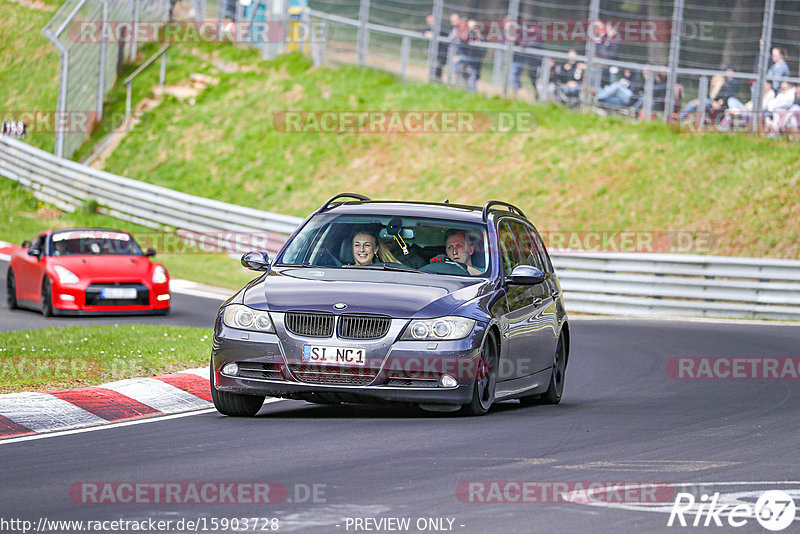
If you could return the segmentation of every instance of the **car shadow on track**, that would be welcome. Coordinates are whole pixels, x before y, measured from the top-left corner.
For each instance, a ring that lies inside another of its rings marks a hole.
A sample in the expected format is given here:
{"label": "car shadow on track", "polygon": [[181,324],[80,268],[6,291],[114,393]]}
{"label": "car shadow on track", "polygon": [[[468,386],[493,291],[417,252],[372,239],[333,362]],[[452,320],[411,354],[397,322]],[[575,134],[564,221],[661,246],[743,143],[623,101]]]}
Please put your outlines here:
{"label": "car shadow on track", "polygon": [[[455,419],[474,420],[482,418],[469,417],[456,412],[430,412],[411,406],[342,404],[336,405],[317,405],[300,401],[287,401],[274,404],[265,405],[256,417],[268,419],[410,419],[414,420],[435,419]],[[514,400],[493,404],[488,415],[515,414],[552,416],[566,413],[580,407],[584,403],[563,403],[558,406],[525,406]]]}

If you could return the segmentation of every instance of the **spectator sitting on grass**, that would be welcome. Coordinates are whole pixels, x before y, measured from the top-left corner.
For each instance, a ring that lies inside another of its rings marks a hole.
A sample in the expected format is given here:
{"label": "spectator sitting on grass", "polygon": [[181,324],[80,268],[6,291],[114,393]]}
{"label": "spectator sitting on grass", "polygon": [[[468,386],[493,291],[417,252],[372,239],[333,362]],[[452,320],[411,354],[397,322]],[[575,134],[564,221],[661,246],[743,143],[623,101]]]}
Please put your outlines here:
{"label": "spectator sitting on grass", "polygon": [[606,86],[596,94],[597,101],[605,104],[617,106],[629,106],[633,102],[634,98],[641,89],[641,84],[634,76],[630,69],[624,69],[622,77],[616,81]]}
{"label": "spectator sitting on grass", "polygon": [[557,85],[557,94],[562,95],[568,99],[575,98],[579,95],[584,71],[586,67],[585,63],[577,61],[577,51],[572,49],[567,52],[570,57],[566,62],[560,64],[556,64],[555,68],[554,79]]}
{"label": "spectator sitting on grass", "polygon": [[[730,99],[735,98],[739,90],[739,79],[729,76],[735,72],[732,65],[726,65],[724,68],[726,75],[724,78],[718,75],[712,78],[711,87],[709,92],[709,96],[706,100],[705,107],[706,111],[711,111],[714,100],[723,99],[726,110],[730,105]],[[699,107],[699,99],[693,99],[680,113],[681,121],[689,114],[696,112]],[[715,109],[719,110],[721,106],[717,105]]]}

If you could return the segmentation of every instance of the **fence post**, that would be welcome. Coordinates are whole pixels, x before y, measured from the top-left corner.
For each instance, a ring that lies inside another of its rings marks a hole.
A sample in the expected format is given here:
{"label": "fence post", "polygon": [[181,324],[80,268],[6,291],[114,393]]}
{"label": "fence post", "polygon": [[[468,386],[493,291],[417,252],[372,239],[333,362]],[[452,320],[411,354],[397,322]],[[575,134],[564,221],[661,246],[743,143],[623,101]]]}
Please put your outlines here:
{"label": "fence post", "polygon": [[126,90],[126,108],[125,123],[126,127],[130,126],[131,107],[132,101],[132,80],[128,82]]}
{"label": "fence post", "polygon": [[664,118],[665,122],[669,122],[671,113],[674,108],[676,95],[675,86],[677,82],[677,71],[680,59],[680,54],[682,30],[683,16],[684,0],[675,0],[673,11],[672,28],[669,56],[667,83],[664,106]]}
{"label": "fence post", "polygon": [[428,73],[428,82],[432,83],[436,81],[436,70],[438,63],[438,52],[440,44],[439,41],[442,25],[443,7],[443,0],[434,0],[433,5],[433,24],[431,30],[431,36],[428,47],[427,61]]}
{"label": "fence post", "polygon": [[401,42],[401,78],[405,81],[407,77],[407,70],[409,61],[410,49],[410,36],[403,36]]}
{"label": "fence post", "polygon": [[587,22],[587,37],[585,54],[586,56],[586,70],[583,76],[580,98],[581,105],[587,105],[590,101],[592,88],[591,86],[592,74],[595,68],[596,47],[597,43],[594,38],[594,23],[599,20],[599,16],[600,0],[590,0],[589,11],[589,19]]}
{"label": "fence post", "polygon": [[457,82],[456,78],[458,74],[455,67],[455,45],[452,43],[448,43],[448,54],[445,72],[446,79],[448,84],[454,84]]}
{"label": "fence post", "polygon": [[[105,73],[106,51],[106,44],[105,39],[101,39],[99,45],[99,60],[96,99],[96,120],[99,121],[103,119],[103,108],[105,89]],[[108,23],[108,0],[102,0],[101,13],[101,27],[103,30]]]}
{"label": "fence post", "polygon": [[654,83],[655,75],[654,71],[649,71],[645,84],[644,98],[642,110],[644,120],[649,121],[651,119],[653,104]]}
{"label": "fence post", "polygon": [[519,18],[519,8],[520,0],[510,0],[508,9],[507,18],[509,22],[509,27],[504,29],[504,37],[506,41],[506,46],[504,62],[506,67],[502,92],[504,96],[508,94],[508,89],[511,81],[513,70],[512,66],[513,62],[514,47],[516,44],[516,39],[511,39],[510,31],[512,28],[516,30],[514,37],[519,37],[521,33]]}
{"label": "fence post", "polygon": [[369,18],[370,6],[370,0],[361,0],[359,15],[359,24],[357,36],[357,42],[356,47],[358,64],[363,67],[366,63],[366,59],[369,37],[367,26]]}
{"label": "fence post", "polygon": [[762,107],[764,91],[764,87],[767,80],[766,75],[768,68],[769,56],[771,48],[771,37],[772,33],[775,4],[775,0],[766,0],[762,26],[762,34],[760,43],[759,54],[757,65],[758,69],[756,83],[752,96],[752,104],[754,120],[752,122],[753,131],[758,132],[763,119],[763,111]]}
{"label": "fence post", "polygon": [[539,74],[537,88],[536,86],[538,100],[543,103],[549,101],[549,87],[551,67],[551,57],[547,56],[543,56],[541,59],[541,64]]}
{"label": "fence post", "polygon": [[[69,50],[63,44],[57,36],[53,41],[59,49],[60,55],[59,89],[57,103],[57,111],[60,117],[64,117],[66,112],[69,71]],[[55,137],[54,154],[58,157],[64,157],[65,132],[60,127],[56,129]]]}
{"label": "fence post", "polygon": [[130,38],[130,60],[133,61],[135,60],[138,49],[137,48],[137,30],[136,26],[138,25],[140,14],[140,0],[131,0],[133,4],[132,7],[133,11],[132,18],[132,28]]}
{"label": "fence post", "polygon": [[703,127],[706,111],[706,101],[708,97],[709,89],[709,80],[707,76],[703,75],[699,77],[698,94],[698,107],[695,116],[695,123],[699,129]]}
{"label": "fence post", "polygon": [[165,50],[161,56],[160,71],[159,82],[162,93],[165,85],[166,69],[166,59],[167,51]]}
{"label": "fence post", "polygon": [[493,94],[497,94],[502,90],[503,80],[508,78],[504,74],[504,56],[505,51],[500,49],[495,49],[493,56],[493,66],[492,89]]}

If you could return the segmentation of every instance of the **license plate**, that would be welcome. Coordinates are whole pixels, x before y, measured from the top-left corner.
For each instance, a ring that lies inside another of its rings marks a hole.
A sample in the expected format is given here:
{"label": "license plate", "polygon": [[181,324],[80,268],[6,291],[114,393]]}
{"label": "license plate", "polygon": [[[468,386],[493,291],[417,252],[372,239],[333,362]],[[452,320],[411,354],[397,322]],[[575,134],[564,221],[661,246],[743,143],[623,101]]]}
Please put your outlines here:
{"label": "license plate", "polygon": [[302,363],[309,363],[348,366],[366,366],[366,350],[363,348],[341,347],[310,345],[303,345]]}
{"label": "license plate", "polygon": [[138,294],[136,288],[105,288],[101,290],[100,297],[102,299],[136,299]]}

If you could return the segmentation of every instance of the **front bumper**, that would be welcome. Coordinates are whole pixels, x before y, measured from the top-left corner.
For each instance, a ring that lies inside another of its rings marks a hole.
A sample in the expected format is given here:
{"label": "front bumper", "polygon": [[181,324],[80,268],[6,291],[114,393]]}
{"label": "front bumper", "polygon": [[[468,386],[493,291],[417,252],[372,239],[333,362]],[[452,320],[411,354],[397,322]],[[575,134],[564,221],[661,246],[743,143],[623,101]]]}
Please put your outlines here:
{"label": "front bumper", "polygon": [[171,298],[168,281],[161,284],[154,284],[148,279],[123,281],[124,285],[136,285],[148,294],[145,299],[133,304],[116,301],[106,304],[99,300],[94,299],[90,303],[87,292],[99,292],[94,288],[98,286],[112,286],[115,281],[91,279],[82,279],[78,284],[62,284],[56,281],[51,281],[53,311],[58,315],[95,315],[118,314],[165,314],[169,312]]}
{"label": "front bumper", "polygon": [[[467,403],[471,400],[485,326],[477,324],[471,335],[461,340],[432,342],[424,341],[396,341],[405,323],[380,340],[345,340],[334,337],[324,340],[296,336],[283,329],[281,320],[275,321],[278,334],[247,332],[227,327],[218,318],[212,349],[213,378],[216,389],[226,392],[272,396],[316,401],[366,403],[379,402],[452,405]],[[311,372],[301,359],[303,344],[350,347],[361,346],[367,349],[368,366],[363,369],[321,366],[315,368],[318,372]],[[240,369],[236,376],[222,374],[221,368],[228,362],[235,362]],[[456,384],[449,387],[442,386],[440,378],[445,374],[455,378]]]}

